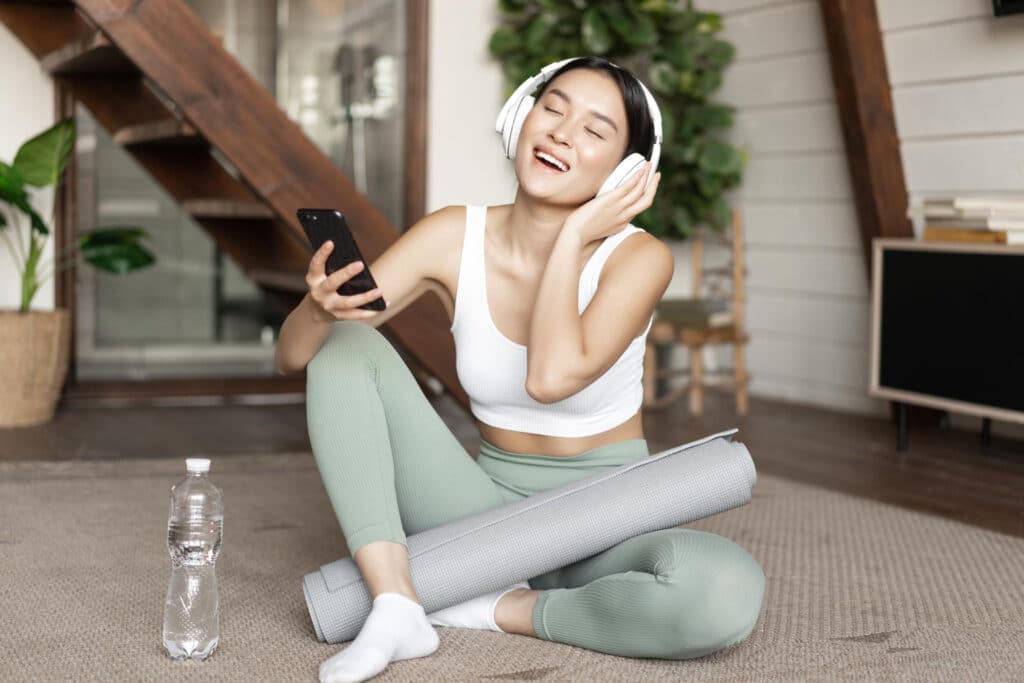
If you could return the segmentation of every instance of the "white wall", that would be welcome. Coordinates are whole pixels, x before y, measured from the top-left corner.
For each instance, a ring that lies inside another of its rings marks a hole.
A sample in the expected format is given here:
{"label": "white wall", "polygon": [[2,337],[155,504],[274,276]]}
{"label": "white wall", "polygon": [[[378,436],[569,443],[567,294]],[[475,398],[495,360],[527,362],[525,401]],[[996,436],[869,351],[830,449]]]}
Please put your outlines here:
{"label": "white wall", "polygon": [[[10,164],[21,144],[53,124],[55,120],[54,91],[51,79],[43,73],[35,58],[6,27],[0,24],[0,62],[3,72],[0,82],[0,160]],[[5,242],[0,240],[0,309],[17,308],[20,302],[20,281],[18,272]],[[53,280],[51,278],[36,294],[32,303],[32,309],[48,310],[53,308],[54,300]],[[52,228],[52,190],[36,191],[35,208]],[[52,239],[43,254],[43,263],[50,263],[52,256]],[[20,233],[23,245],[27,234],[27,223],[24,219]]]}
{"label": "white wall", "polygon": [[747,238],[749,355],[751,393],[856,412],[882,414],[885,403],[868,397],[869,349],[869,288],[835,98],[820,8],[817,0],[697,0],[698,8],[723,14],[723,37],[736,45],[736,55],[715,98],[738,109],[730,140],[747,150],[749,160],[741,187],[733,193],[732,202],[743,210]]}
{"label": "white wall", "polygon": [[504,82],[499,63],[490,56],[487,45],[490,34],[500,21],[496,2],[490,0],[434,0],[430,2],[429,41],[427,169],[426,211],[431,211],[453,204],[498,204],[511,202],[514,197],[516,182],[512,164],[502,154],[500,139],[494,128],[494,121],[503,102]]}
{"label": "white wall", "polygon": [[912,7],[901,0],[877,0],[908,191],[914,204],[929,196],[955,194],[1024,193],[1024,15],[993,17],[991,0],[937,0]]}

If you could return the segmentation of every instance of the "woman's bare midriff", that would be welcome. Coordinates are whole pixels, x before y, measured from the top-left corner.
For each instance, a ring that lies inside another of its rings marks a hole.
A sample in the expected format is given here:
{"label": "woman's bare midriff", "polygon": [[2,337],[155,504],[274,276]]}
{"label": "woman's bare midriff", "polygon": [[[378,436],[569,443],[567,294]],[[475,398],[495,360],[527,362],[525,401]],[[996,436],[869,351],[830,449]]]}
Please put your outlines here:
{"label": "woman's bare midriff", "polygon": [[596,448],[625,440],[645,438],[643,432],[641,413],[638,412],[624,423],[604,432],[584,437],[558,437],[501,429],[476,420],[482,438],[489,443],[501,449],[515,453],[545,455],[555,457],[570,457]]}

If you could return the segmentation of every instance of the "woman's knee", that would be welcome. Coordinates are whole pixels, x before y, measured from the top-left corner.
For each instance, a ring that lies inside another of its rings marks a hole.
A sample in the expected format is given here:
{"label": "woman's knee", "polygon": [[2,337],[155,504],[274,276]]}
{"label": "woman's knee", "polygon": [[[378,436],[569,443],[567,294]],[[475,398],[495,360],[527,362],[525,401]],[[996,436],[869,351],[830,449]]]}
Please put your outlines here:
{"label": "woman's knee", "polygon": [[380,357],[380,349],[390,343],[375,327],[356,321],[339,321],[332,324],[328,336],[308,364],[307,377],[323,376],[327,373],[360,364],[364,366],[368,359],[375,360]]}
{"label": "woman's knee", "polygon": [[760,615],[765,583],[764,571],[749,552],[729,539],[702,531],[679,529],[687,534],[674,537],[673,542],[688,546],[687,552],[676,553],[678,557],[686,557],[685,561],[663,571],[668,596],[664,603],[663,617],[671,641],[664,656],[674,659],[689,659],[706,655],[741,642],[752,632]]}

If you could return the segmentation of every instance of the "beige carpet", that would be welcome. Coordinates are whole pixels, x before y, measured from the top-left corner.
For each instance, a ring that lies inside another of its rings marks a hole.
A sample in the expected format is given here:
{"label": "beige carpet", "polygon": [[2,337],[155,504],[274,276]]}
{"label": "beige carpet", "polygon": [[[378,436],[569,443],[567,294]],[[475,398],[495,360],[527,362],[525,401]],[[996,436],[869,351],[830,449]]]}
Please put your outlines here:
{"label": "beige carpet", "polygon": [[[162,608],[169,568],[165,542],[167,492],[185,464],[179,460],[43,463],[0,463],[0,681],[153,681],[192,680],[314,681],[319,662],[342,647],[316,643],[299,586],[303,574],[339,556],[345,547],[310,454],[215,458],[212,473],[226,497],[225,543],[218,570],[221,592],[221,644],[206,664],[170,662],[161,647]],[[768,577],[764,608],[756,630],[744,644],[702,659],[683,662],[622,658],[518,635],[440,628],[441,646],[434,656],[392,664],[376,681],[576,680],[619,681],[728,681],[883,680],[887,681],[1024,680],[1024,540],[763,475],[750,505],[692,525],[737,540],[761,562]]]}

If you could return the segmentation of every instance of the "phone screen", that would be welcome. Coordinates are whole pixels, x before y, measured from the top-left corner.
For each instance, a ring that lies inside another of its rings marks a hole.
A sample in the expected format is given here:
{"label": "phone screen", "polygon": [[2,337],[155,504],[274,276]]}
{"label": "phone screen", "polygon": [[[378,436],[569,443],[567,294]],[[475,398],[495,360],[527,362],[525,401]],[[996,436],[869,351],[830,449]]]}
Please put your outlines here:
{"label": "phone screen", "polygon": [[[364,269],[340,286],[337,291],[340,295],[350,296],[374,289],[377,286],[370,272],[369,264],[365,262],[344,217],[339,211],[331,209],[298,209],[297,216],[310,241],[314,252],[329,240],[333,242],[334,248],[328,257],[325,267],[325,272],[328,276],[355,261],[364,261]],[[359,308],[379,311],[386,310],[382,296],[372,301],[364,304]]]}

